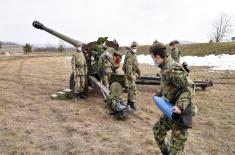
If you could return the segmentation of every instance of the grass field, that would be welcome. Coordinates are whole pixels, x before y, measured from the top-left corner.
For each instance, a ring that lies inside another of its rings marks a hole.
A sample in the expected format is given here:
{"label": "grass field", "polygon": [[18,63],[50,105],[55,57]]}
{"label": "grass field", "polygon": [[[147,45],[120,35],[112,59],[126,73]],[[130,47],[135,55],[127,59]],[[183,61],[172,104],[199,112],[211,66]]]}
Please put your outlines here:
{"label": "grass field", "polygon": [[[30,57],[26,56],[10,57],[0,57],[0,154],[6,155],[10,154],[39,155],[126,155],[152,155],[161,154],[155,143],[153,136],[152,129],[153,124],[159,119],[161,113],[153,103],[152,96],[160,86],[152,86],[138,85],[138,90],[137,101],[138,111],[128,119],[124,121],[118,121],[109,115],[109,109],[104,103],[102,97],[91,90],[87,100],[82,101],[70,100],[59,101],[50,99],[50,95],[60,90],[68,87],[68,81],[71,70],[70,61],[67,56],[50,54],[42,55],[38,54]],[[235,155],[235,124],[234,120],[235,116],[235,72],[217,71],[211,72],[205,67],[194,67],[191,72],[192,77],[198,79],[208,79],[213,78],[214,86],[209,88],[205,91],[197,91],[194,100],[195,104],[199,107],[199,114],[194,120],[194,125],[193,129],[189,130],[189,137],[185,147],[187,155]],[[160,70],[148,65],[140,65],[143,74],[155,74]],[[122,94],[125,99],[127,94]]]}
{"label": "grass field", "polygon": [[[192,44],[178,45],[179,48],[181,52],[182,57],[183,56],[187,55],[196,56],[203,56],[213,54],[217,55],[222,54],[235,54],[235,42],[225,42],[221,43],[198,43]],[[150,45],[142,45],[140,46],[139,47],[139,54],[149,54],[148,48],[149,50]],[[168,50],[170,50],[169,48],[168,46]]]}

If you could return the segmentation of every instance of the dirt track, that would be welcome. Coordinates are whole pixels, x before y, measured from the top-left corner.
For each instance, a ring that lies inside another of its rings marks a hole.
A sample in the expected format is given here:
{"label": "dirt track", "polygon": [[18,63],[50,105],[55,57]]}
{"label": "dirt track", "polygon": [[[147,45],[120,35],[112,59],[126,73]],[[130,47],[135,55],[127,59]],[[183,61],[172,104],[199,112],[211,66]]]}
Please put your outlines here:
{"label": "dirt track", "polygon": [[[0,153],[3,154],[76,154],[111,154],[130,155],[134,154],[143,155],[159,154],[160,152],[155,143],[152,132],[152,126],[158,119],[161,113],[154,105],[151,98],[158,86],[138,86],[138,94],[137,99],[138,111],[126,121],[118,121],[109,115],[109,110],[103,103],[102,98],[90,91],[88,100],[76,102],[75,100],[59,101],[51,100],[50,95],[57,91],[68,87],[68,81],[70,72],[71,72],[69,59],[62,57],[53,57],[0,57]],[[189,138],[186,144],[186,151],[189,155],[193,154],[197,155],[206,154],[210,155],[235,154],[235,110],[234,106],[235,100],[235,72],[230,73],[225,71],[213,72],[208,72],[207,68],[203,67],[201,68],[193,68],[192,73],[192,77],[199,79],[209,79],[213,76],[214,86],[205,91],[197,91],[194,100],[199,109],[199,114],[195,119],[194,124],[194,128],[190,131]],[[157,70],[149,66],[142,65],[141,68],[145,74],[153,73]]]}

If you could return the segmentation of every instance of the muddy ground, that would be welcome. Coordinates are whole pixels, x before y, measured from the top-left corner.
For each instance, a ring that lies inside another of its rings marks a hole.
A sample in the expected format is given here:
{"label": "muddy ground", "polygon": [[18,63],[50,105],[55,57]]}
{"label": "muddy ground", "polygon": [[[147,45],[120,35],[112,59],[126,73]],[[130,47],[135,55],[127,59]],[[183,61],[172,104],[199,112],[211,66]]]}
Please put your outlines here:
{"label": "muddy ground", "polygon": [[[137,99],[138,111],[128,119],[124,121],[119,121],[109,115],[109,109],[103,102],[102,98],[93,91],[90,91],[88,99],[83,101],[69,100],[61,101],[55,100],[51,100],[50,95],[57,91],[68,87],[68,81],[71,70],[69,59],[63,56],[37,56],[33,57],[0,57],[0,154],[35,154],[56,155],[65,154],[73,155],[77,154],[108,155],[114,154],[121,155],[145,155],[160,154],[152,133],[152,127],[159,118],[161,113],[153,103],[152,96],[159,86],[150,86],[138,85],[138,92]],[[205,91],[197,91],[195,96],[194,101],[199,108],[199,112],[198,116],[194,118],[194,125],[193,129],[189,130],[189,137],[185,147],[186,154],[191,155],[235,155],[235,110],[234,106],[235,102],[235,72],[221,71],[210,72],[209,68],[203,67],[192,68],[191,77],[198,79],[208,79],[212,78],[214,82],[214,86],[209,88]],[[141,65],[142,72],[146,74],[154,74],[159,70],[147,65]],[[126,93],[122,95],[126,98]]]}

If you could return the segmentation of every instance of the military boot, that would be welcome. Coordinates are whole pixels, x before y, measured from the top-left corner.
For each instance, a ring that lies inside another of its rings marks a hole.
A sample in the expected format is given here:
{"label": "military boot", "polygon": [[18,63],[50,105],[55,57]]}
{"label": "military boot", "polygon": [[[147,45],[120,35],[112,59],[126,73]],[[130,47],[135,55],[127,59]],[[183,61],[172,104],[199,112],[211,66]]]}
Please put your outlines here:
{"label": "military boot", "polygon": [[79,96],[80,98],[80,93],[75,92],[75,97],[78,102]]}
{"label": "military boot", "polygon": [[136,111],[137,109],[135,105],[135,102],[133,102],[129,100],[128,101],[127,105],[129,105],[132,109]]}
{"label": "military boot", "polygon": [[84,93],[85,92],[81,92],[80,91],[79,96],[81,99],[86,99],[86,97]]}
{"label": "military boot", "polygon": [[124,92],[123,90],[124,93],[128,93],[128,87],[126,85],[124,88]]}
{"label": "military boot", "polygon": [[162,152],[162,155],[170,155],[169,151],[167,150],[169,149],[166,149],[160,152]]}

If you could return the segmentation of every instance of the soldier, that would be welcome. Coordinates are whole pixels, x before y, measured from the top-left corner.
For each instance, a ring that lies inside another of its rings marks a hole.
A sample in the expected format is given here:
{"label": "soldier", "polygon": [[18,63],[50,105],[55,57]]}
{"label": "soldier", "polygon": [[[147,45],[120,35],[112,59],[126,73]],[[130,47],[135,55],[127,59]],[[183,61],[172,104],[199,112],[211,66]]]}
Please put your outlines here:
{"label": "soldier", "polygon": [[91,71],[94,76],[99,80],[100,80],[100,77],[98,76],[99,72],[99,59],[100,55],[104,52],[104,48],[103,45],[104,47],[106,40],[107,42],[107,37],[99,37],[94,46],[92,50],[92,52],[91,57],[92,55],[91,65],[92,71]]}
{"label": "soldier", "polygon": [[[174,106],[172,109],[173,112],[177,114],[181,114],[182,120],[184,116],[190,118],[188,123],[189,125],[182,124],[174,122],[167,118],[165,115],[160,117],[160,120],[154,125],[153,130],[155,140],[161,151],[163,155],[179,155],[184,154],[183,149],[184,151],[184,145],[186,141],[188,136],[188,132],[187,130],[192,122],[192,110],[191,93],[191,89],[194,85],[191,83],[186,71],[184,69],[180,64],[173,61],[171,57],[167,56],[166,49],[164,45],[160,43],[156,43],[151,46],[149,50],[154,62],[161,70],[161,88],[157,96],[161,96],[165,98],[171,102]],[[167,133],[170,129],[172,132],[169,144],[166,144],[165,140]],[[189,110],[190,111],[188,115],[184,114]]]}
{"label": "soldier", "polygon": [[87,68],[86,59],[83,52],[82,51],[82,45],[79,45],[79,46],[76,53],[72,55],[71,66],[72,64],[72,70],[74,74],[75,88],[75,94],[77,98],[80,97],[81,99],[85,99],[86,98],[84,94],[85,84],[85,80],[87,72]]}
{"label": "soldier", "polygon": [[112,54],[110,53],[113,51],[110,51],[111,49],[104,45],[103,48],[105,51],[100,55],[99,60],[99,74],[101,78],[101,80],[104,86],[106,86],[109,90],[109,83],[111,76],[112,73],[114,68],[115,68],[114,58]]}
{"label": "soldier", "polygon": [[139,78],[141,75],[140,69],[139,68],[136,54],[137,50],[137,44],[138,43],[134,42],[131,44],[131,48],[130,50],[126,56],[124,61],[123,68],[125,75],[127,79],[128,87],[129,91],[128,92],[128,100],[127,105],[129,105],[132,109],[136,110],[136,108],[135,103],[137,90],[136,89],[136,82],[135,84],[136,79],[136,75],[137,73]]}
{"label": "soldier", "polygon": [[172,43],[171,41],[169,45],[171,50],[172,50],[170,54],[173,60],[179,63],[180,63],[180,51],[177,47],[177,46],[175,45],[180,43],[177,41],[172,41]]}
{"label": "soldier", "polygon": [[[128,91],[128,81],[126,72],[125,67],[125,66],[123,63],[122,69],[124,73],[124,92],[127,93]],[[124,63],[129,56],[130,50],[128,50],[127,49],[126,54],[124,61]]]}

